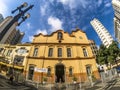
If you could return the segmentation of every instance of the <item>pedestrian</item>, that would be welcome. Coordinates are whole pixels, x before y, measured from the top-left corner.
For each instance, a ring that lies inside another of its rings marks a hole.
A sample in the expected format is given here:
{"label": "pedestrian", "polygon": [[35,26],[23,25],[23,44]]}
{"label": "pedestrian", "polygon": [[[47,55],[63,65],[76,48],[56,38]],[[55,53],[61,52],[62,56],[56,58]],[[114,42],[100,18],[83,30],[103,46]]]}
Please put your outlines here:
{"label": "pedestrian", "polygon": [[13,84],[13,80],[14,80],[13,74],[10,75],[10,80],[11,84]]}

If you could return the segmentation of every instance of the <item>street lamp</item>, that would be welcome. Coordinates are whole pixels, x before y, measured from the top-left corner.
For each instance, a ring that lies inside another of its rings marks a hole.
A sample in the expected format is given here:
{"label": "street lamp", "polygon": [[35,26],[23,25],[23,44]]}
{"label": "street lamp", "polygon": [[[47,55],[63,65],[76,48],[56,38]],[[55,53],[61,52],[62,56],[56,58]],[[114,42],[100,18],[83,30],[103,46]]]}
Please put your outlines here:
{"label": "street lamp", "polygon": [[27,7],[29,5],[25,2],[10,13],[12,13],[12,14],[16,12],[17,10],[21,11],[21,8]]}
{"label": "street lamp", "polygon": [[26,15],[22,17],[22,19],[18,24],[18,26],[28,18],[30,17],[30,14],[28,12]]}
{"label": "street lamp", "polygon": [[[20,23],[17,24],[19,25],[24,21],[30,16],[30,14],[26,14],[26,16],[24,16],[27,11],[33,8],[34,5],[30,5],[28,8],[27,5],[28,5],[26,2],[24,3],[18,7],[14,10],[11,12],[14,13],[18,10],[19,10],[19,13],[13,17],[13,18],[6,26],[2,31],[0,34],[0,42],[6,33],[14,23],[18,22],[20,18],[22,18],[22,22],[21,20]],[[23,7],[27,7],[26,9],[22,10],[22,8],[25,8]]]}

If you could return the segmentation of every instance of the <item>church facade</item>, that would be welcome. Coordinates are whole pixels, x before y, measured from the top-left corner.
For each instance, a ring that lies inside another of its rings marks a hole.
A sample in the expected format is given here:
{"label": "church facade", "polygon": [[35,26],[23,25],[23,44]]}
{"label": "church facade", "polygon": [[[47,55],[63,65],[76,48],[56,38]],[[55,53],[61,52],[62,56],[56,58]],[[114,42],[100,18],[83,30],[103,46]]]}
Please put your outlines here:
{"label": "church facade", "polygon": [[29,80],[41,82],[42,82],[45,78],[47,82],[57,83],[62,82],[72,82],[73,80],[77,80],[75,81],[79,82],[88,80],[90,76],[94,76],[94,78],[98,79],[99,77],[99,76],[96,64],[95,58],[92,52],[89,41],[85,33],[85,32],[82,31],[78,29],[76,31],[72,31],[70,35],[69,33],[62,31],[64,30],[59,30],[55,32],[54,32],[50,35],[44,35],[40,33],[39,35],[35,35],[32,43],[31,44],[31,48],[27,57],[26,70],[24,70],[24,72],[27,76],[27,80]]}

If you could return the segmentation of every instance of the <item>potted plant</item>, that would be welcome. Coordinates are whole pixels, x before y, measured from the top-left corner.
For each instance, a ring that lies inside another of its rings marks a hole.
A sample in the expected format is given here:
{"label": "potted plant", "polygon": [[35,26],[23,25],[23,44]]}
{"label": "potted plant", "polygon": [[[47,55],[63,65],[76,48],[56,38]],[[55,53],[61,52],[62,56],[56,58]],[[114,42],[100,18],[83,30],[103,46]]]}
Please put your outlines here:
{"label": "potted plant", "polygon": [[47,82],[48,78],[47,77],[43,77],[43,84],[45,84]]}
{"label": "potted plant", "polygon": [[89,75],[89,80],[91,84],[92,87],[95,83],[96,79],[96,78],[93,73]]}
{"label": "potted plant", "polygon": [[92,81],[95,82],[96,80],[96,78],[93,73],[91,76],[92,77]]}
{"label": "potted plant", "polygon": [[72,79],[74,84],[75,82],[76,84],[77,79],[76,75],[75,77],[74,75]]}

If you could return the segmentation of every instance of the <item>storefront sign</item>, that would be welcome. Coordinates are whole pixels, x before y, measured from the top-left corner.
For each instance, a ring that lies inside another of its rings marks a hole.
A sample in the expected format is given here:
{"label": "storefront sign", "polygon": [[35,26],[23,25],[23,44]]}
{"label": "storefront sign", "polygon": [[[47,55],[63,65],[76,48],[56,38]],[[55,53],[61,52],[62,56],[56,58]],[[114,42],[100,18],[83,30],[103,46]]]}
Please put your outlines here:
{"label": "storefront sign", "polygon": [[46,72],[47,74],[48,69],[46,68],[35,68],[35,71],[38,72]]}

